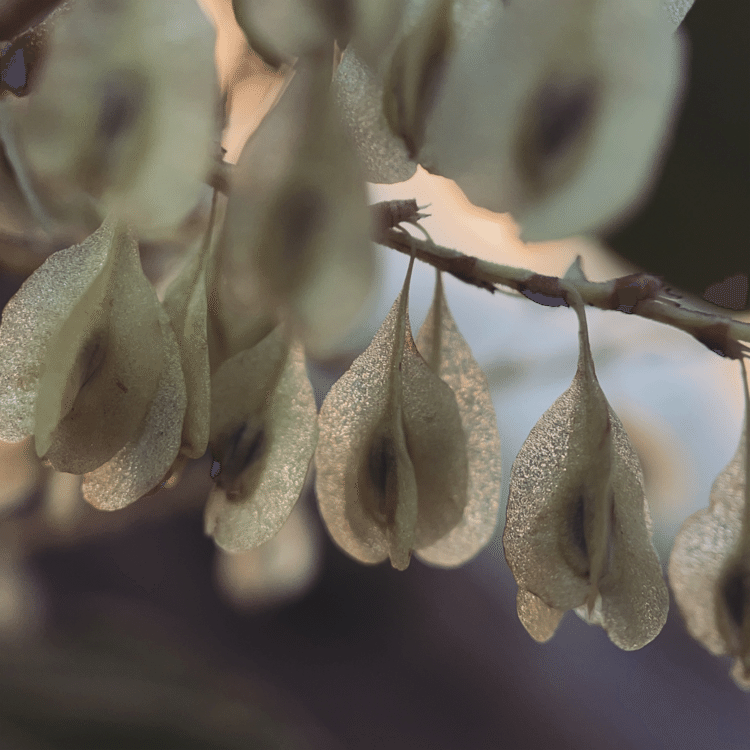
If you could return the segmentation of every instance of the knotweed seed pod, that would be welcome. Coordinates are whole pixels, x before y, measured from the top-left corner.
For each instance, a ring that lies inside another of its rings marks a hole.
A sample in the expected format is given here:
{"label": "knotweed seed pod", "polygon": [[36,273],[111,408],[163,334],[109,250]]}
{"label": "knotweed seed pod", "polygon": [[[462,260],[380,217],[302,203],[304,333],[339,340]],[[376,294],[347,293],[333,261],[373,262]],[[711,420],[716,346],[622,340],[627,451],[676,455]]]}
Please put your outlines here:
{"label": "knotweed seed pod", "polygon": [[657,556],[651,541],[651,530],[640,465],[625,430],[600,389],[594,370],[582,301],[573,289],[566,293],[580,320],[580,352],[577,372],[570,387],[538,421],[519,452],[512,467],[506,526],[503,537],[506,558],[519,586],[518,615],[533,638],[543,642],[551,637],[564,611],[574,609],[592,624],[602,625],[615,645],[626,650],[639,649],[659,634],[668,613],[668,595]]}
{"label": "knotweed seed pod", "polygon": [[711,490],[709,507],[696,512],[685,521],[675,540],[669,563],[669,579],[678,605],[691,635],[715,655],[729,655],[735,658],[732,676],[739,687],[750,691],[750,485],[746,479],[750,462],[750,442],[748,438],[750,399],[744,360],[741,360],[745,398],[745,419],[738,448],[730,462],[717,477]]}
{"label": "knotweed seed pod", "polygon": [[316,488],[321,514],[333,538],[345,551],[362,562],[377,563],[389,557],[394,568],[406,569],[412,552],[431,548],[460,524],[467,502],[467,446],[458,406],[452,389],[432,371],[417,350],[411,334],[407,310],[411,263],[404,288],[368,348],[332,387],[320,410],[320,438],[315,458],[317,471]]}

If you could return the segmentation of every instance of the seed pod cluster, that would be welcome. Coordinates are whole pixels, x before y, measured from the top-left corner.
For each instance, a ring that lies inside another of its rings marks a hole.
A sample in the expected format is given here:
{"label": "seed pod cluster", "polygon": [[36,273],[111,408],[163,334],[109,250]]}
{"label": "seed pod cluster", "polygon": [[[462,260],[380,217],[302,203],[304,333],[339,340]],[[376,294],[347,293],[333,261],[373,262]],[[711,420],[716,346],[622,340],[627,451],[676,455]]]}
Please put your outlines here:
{"label": "seed pod cluster", "polygon": [[[53,254],[26,282],[6,306],[0,330],[0,412],[2,416],[2,439],[15,442],[34,434],[37,453],[60,471],[87,475],[88,485],[102,488],[105,474],[117,483],[93,502],[107,508],[121,507],[147,492],[165,474],[177,454],[186,403],[178,345],[167,316],[141,269],[136,238],[124,225],[110,219],[83,243]],[[150,431],[161,436],[156,446],[146,437]]]}

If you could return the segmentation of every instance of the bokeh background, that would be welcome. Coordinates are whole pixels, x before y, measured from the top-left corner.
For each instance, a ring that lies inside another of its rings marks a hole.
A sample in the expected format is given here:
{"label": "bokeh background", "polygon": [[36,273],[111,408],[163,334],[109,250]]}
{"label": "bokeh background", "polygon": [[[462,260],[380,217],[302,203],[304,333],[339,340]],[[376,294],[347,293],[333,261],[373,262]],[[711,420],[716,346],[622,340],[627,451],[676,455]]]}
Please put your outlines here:
{"label": "bokeh background", "polygon": [[[414,561],[406,572],[357,564],[330,543],[308,490],[279,537],[255,553],[230,557],[219,553],[202,531],[201,505],[209,485],[210,460],[195,462],[178,485],[110,516],[83,506],[76,483],[64,477],[40,477],[20,448],[6,449],[3,492],[27,498],[0,522],[0,626],[0,749],[181,748],[468,750],[555,748],[561,750],[743,750],[750,746],[750,699],[728,679],[729,660],[714,658],[687,635],[675,606],[660,637],[637,653],[619,652],[603,634],[568,613],[552,641],[541,646],[530,639],[515,615],[515,587],[497,539],[471,563],[458,570],[437,570]],[[697,0],[684,23],[691,43],[691,78],[683,111],[655,191],[629,223],[598,242],[580,239],[526,246],[518,241],[512,220],[472,209],[447,182],[420,173],[408,184],[372,188],[372,200],[416,197],[433,215],[423,223],[435,240],[467,252],[559,275],[579,253],[590,278],[605,279],[641,266],[701,295],[708,286],[742,271],[750,252],[745,214],[750,202],[750,91],[747,61],[750,7],[744,0]],[[659,552],[666,563],[674,535],[687,514],[707,504],[711,483],[736,448],[742,416],[739,370],[680,332],[616,313],[590,311],[589,326],[601,386],[624,423],[643,461]],[[512,460],[533,424],[569,383],[575,369],[577,328],[572,312],[471,289],[448,278],[445,289],[457,322],[490,379],[503,445],[504,499]],[[232,159],[271,101],[279,81],[242,52],[242,36],[231,24],[228,0],[205,2],[219,25],[220,75],[232,88],[232,110],[225,144]],[[407,259],[382,249],[379,283],[337,360],[309,363],[319,401],[350,357],[366,346],[401,286]],[[420,326],[432,294],[433,272],[417,266],[411,290],[411,318]],[[21,279],[5,271],[1,279],[5,302]],[[38,507],[44,506],[49,523],[39,521]]]}

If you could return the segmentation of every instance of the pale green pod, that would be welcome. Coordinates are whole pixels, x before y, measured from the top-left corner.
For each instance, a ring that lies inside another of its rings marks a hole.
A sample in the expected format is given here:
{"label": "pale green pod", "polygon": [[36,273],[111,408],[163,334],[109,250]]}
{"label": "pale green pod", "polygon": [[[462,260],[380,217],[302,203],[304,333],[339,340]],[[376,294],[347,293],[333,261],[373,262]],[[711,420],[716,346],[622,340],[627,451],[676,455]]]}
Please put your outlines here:
{"label": "pale green pod", "polygon": [[427,169],[456,181],[472,203],[494,211],[512,213],[521,226],[522,240],[537,241],[585,233],[620,222],[642,200],[655,178],[654,165],[667,143],[682,86],[685,49],[658,0],[535,0],[510,4],[491,22],[458,42],[436,95],[419,160]]}
{"label": "pale green pod", "polygon": [[4,439],[15,441],[33,433],[38,454],[51,462],[58,470],[81,474],[101,466],[134,437],[157,390],[165,359],[163,332],[159,322],[161,307],[140,266],[137,240],[124,226],[110,220],[80,245],[53,254],[25,283],[5,308],[0,333],[0,350],[7,352],[0,375],[0,409],[3,415]]}
{"label": "pale green pod", "polygon": [[176,336],[187,391],[187,406],[183,428],[181,452],[189,458],[201,458],[208,446],[210,423],[210,376],[208,339],[206,269],[209,258],[208,246],[204,243],[185,264],[182,270],[167,289],[163,304]]}
{"label": "pale green pod", "polygon": [[75,4],[55,25],[37,85],[23,108],[14,108],[14,131],[35,189],[47,209],[58,218],[75,222],[99,220],[112,211],[133,225],[141,238],[158,239],[170,235],[206,192],[205,180],[215,154],[220,125],[217,118],[218,84],[214,61],[215,31],[195,0],[91,0]]}
{"label": "pale green pod", "polygon": [[165,364],[160,376],[157,390],[135,435],[106,463],[83,476],[82,491],[85,499],[93,506],[102,510],[119,510],[152,491],[167,477],[180,449],[183,432],[183,421],[188,400],[178,344],[166,314],[162,311],[159,321],[163,336],[165,355]]}
{"label": "pale green pod", "polygon": [[368,294],[374,267],[369,231],[370,221],[365,196],[365,188],[358,164],[345,139],[330,94],[330,70],[323,65],[310,63],[300,66],[279,101],[245,145],[236,168],[217,256],[217,284],[219,309],[259,311],[286,321],[308,350],[320,355],[330,351],[347,329]]}
{"label": "pale green pod", "polygon": [[280,330],[276,329],[252,349],[240,353],[225,362],[212,377],[210,447],[220,469],[205,509],[205,531],[226,551],[239,551],[253,548],[272,538],[285,522],[301,493],[317,439],[317,416],[312,388],[306,373],[304,351],[299,342],[289,346]]}

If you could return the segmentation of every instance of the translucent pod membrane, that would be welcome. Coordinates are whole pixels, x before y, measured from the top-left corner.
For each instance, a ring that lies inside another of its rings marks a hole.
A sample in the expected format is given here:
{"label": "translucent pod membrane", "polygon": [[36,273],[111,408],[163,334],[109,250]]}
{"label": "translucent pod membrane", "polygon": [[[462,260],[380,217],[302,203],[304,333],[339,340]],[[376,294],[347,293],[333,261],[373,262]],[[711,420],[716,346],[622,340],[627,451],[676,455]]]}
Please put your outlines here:
{"label": "translucent pod membrane", "polygon": [[675,540],[669,563],[669,579],[678,605],[691,635],[715,655],[728,655],[734,657],[732,676],[739,687],[750,691],[750,486],[747,480],[750,444],[748,437],[748,390],[745,366],[742,360],[742,368],[746,402],[745,419],[739,445],[732,459],[716,479],[711,490],[709,507],[696,512],[685,521]]}
{"label": "translucent pod membrane", "polygon": [[109,219],[83,243],[53,254],[25,283],[5,308],[0,333],[0,351],[4,352],[0,374],[0,411],[3,416],[3,440],[16,441],[33,434],[37,453],[60,471],[84,475],[84,496],[97,507],[112,509],[126,505],[152,489],[168,471],[178,452],[186,404],[185,385],[177,342],[167,316],[142,271],[135,237],[123,224]]}
{"label": "translucent pod membrane", "polygon": [[521,226],[522,240],[537,241],[593,231],[619,221],[640,200],[654,179],[654,163],[665,146],[680,90],[684,60],[680,40],[657,0],[615,0],[595,4],[585,0],[543,0],[510,4],[490,22],[456,43],[436,92],[419,160],[428,170],[455,180],[473,203],[495,211],[512,213]]}
{"label": "translucent pod membrane", "polygon": [[[346,330],[369,292],[374,265],[369,234],[370,222],[361,170],[341,130],[330,92],[330,67],[312,61],[299,67],[275,108],[266,116],[241,153],[236,169],[218,253],[219,307],[228,310],[262,310],[288,323],[309,351],[321,356],[329,353]],[[224,325],[231,336],[232,323]]]}
{"label": "translucent pod membrane", "polygon": [[93,0],[76,4],[56,21],[37,84],[22,106],[14,109],[13,129],[33,186],[48,211],[58,219],[86,224],[99,221],[112,210],[132,224],[141,238],[157,239],[169,236],[206,193],[205,180],[215,154],[220,127],[217,116],[218,84],[214,61],[215,32],[195,0],[155,0],[146,3],[135,0]]}
{"label": "translucent pod membrane", "polygon": [[489,542],[497,527],[501,486],[501,448],[497,421],[487,380],[455,322],[446,302],[441,273],[437,272],[434,298],[426,319],[417,337],[417,348],[430,367],[452,390],[455,396],[466,442],[468,466],[467,502],[460,521],[453,529],[429,546],[418,549],[416,555],[420,559],[431,564],[448,567],[462,564],[475,555]]}
{"label": "translucent pod membrane", "polygon": [[[376,563],[389,558],[395,568],[406,569],[413,551],[425,561],[442,566],[458,565],[473,556],[488,540],[496,524],[499,489],[499,439],[487,420],[495,421],[491,407],[476,424],[477,434],[467,439],[467,431],[473,428],[474,409],[480,409],[489,397],[477,375],[474,361],[456,330],[440,289],[420,338],[430,364],[423,357],[412,339],[407,310],[411,265],[405,286],[369,347],[334,385],[322,405],[320,415],[320,438],[316,454],[316,490],[321,513],[332,537],[347,552],[362,562]],[[483,451],[472,452],[484,438],[491,455]],[[477,466],[483,458],[489,459],[486,467]],[[454,393],[450,383],[459,385]]]}
{"label": "translucent pod membrane", "polygon": [[642,648],[660,632],[668,612],[668,594],[657,555],[651,541],[651,527],[638,458],[623,427],[598,385],[590,349],[582,301],[570,293],[571,304],[576,308],[580,323],[580,352],[577,372],[570,387],[537,422],[513,463],[503,542],[506,558],[518,584],[518,614],[524,626],[538,642],[551,638],[563,613],[573,608],[585,619],[604,628],[615,645],[626,650]]}
{"label": "translucent pod membrane", "polygon": [[306,373],[304,351],[299,343],[289,344],[280,330],[276,329],[254,347],[238,354],[225,362],[211,378],[211,423],[210,448],[219,468],[205,511],[205,529],[224,550],[237,551],[251,549],[272,538],[286,521],[301,493],[317,439],[317,416],[313,392]]}

